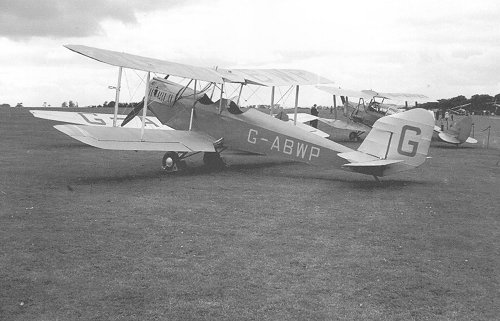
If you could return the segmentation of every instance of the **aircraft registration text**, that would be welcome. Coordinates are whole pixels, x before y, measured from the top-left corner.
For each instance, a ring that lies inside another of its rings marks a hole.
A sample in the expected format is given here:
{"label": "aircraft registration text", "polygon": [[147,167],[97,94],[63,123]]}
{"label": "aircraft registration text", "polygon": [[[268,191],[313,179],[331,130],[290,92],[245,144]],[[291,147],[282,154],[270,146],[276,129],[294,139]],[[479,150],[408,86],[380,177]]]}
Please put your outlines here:
{"label": "aircraft registration text", "polygon": [[276,135],[274,139],[270,139],[259,137],[259,132],[255,129],[249,129],[247,139],[248,142],[252,144],[258,144],[259,141],[267,142],[267,146],[272,140],[272,144],[270,146],[270,151],[275,151],[298,158],[305,160],[310,161],[314,158],[319,158],[321,149],[319,147],[310,145],[300,141],[287,137]]}

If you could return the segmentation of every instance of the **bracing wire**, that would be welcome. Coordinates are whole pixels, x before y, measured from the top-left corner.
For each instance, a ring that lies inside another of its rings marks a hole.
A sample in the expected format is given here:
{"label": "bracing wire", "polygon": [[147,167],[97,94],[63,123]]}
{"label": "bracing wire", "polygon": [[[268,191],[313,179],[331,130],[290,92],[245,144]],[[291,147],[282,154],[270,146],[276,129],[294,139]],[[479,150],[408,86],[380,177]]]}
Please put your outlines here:
{"label": "bracing wire", "polygon": [[258,99],[263,101],[262,97],[260,97],[257,93],[260,89],[262,87],[258,86],[254,87],[256,88],[255,90],[251,87],[250,86],[248,87],[251,91],[252,89],[252,93],[248,98],[244,99],[245,102],[249,102],[247,101],[252,98],[254,95],[259,98]]}
{"label": "bracing wire", "polygon": [[[276,103],[277,104],[281,101],[286,102],[288,99],[291,93],[291,89],[294,87],[292,85],[285,93],[283,96],[282,94],[280,98]],[[280,93],[281,95],[281,90],[280,89]],[[286,95],[286,99],[285,97]]]}

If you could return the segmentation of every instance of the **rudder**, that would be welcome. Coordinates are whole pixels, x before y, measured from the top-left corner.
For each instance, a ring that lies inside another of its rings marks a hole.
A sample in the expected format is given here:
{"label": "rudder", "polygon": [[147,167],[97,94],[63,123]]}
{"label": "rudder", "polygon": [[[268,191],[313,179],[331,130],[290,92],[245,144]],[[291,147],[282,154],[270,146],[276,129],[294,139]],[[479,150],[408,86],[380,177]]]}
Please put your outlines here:
{"label": "rudder", "polygon": [[359,152],[374,156],[382,160],[387,160],[400,161],[391,165],[387,165],[383,173],[386,175],[396,172],[416,167],[425,162],[429,148],[434,126],[434,117],[427,111],[421,108],[417,108],[408,111],[387,116],[381,118],[375,122],[372,129],[358,149]]}

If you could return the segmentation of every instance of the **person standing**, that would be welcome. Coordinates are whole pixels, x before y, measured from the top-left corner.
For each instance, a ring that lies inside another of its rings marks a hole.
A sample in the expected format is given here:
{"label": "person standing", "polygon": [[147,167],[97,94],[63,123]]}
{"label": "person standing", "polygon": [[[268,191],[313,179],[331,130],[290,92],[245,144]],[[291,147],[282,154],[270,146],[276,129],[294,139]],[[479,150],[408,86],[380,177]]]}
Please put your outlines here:
{"label": "person standing", "polygon": [[[319,113],[316,104],[314,104],[311,108],[311,115],[315,116],[317,117]],[[315,119],[310,121],[310,126],[317,128],[318,124],[318,119]]]}

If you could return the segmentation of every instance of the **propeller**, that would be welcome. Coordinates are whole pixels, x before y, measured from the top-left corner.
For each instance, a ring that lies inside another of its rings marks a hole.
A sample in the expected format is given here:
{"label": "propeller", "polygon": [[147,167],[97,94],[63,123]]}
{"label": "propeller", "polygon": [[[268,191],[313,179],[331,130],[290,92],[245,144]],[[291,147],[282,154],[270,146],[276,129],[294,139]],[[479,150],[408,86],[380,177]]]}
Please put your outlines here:
{"label": "propeller", "polygon": [[123,121],[120,126],[122,127],[126,125],[129,122],[136,116],[139,114],[142,109],[144,105],[144,100],[142,100],[139,104],[132,109],[132,110],[126,117]]}

